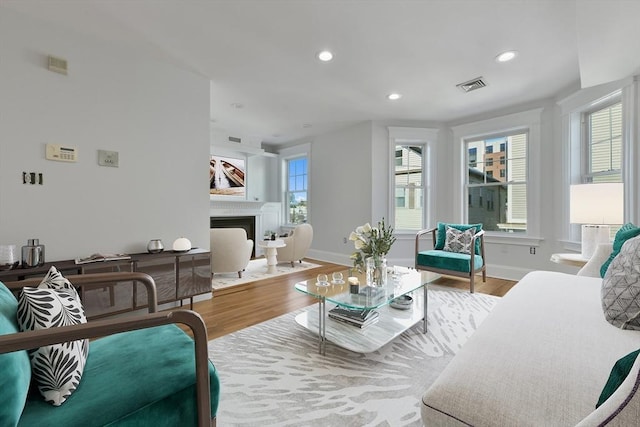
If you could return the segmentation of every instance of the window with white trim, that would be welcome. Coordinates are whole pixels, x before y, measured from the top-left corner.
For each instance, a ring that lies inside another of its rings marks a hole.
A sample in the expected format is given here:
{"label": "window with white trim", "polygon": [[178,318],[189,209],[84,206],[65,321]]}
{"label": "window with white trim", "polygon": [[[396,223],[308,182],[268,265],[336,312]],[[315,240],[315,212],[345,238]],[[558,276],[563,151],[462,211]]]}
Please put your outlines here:
{"label": "window with white trim", "polygon": [[411,144],[409,145],[395,145],[395,171],[394,175],[395,213],[395,219],[394,228],[404,230],[419,230],[423,228],[424,214],[424,193],[423,178],[424,152],[424,145]]}
{"label": "window with white trim", "polygon": [[286,213],[286,221],[290,224],[297,224],[306,223],[308,219],[308,158],[305,156],[286,159],[286,186],[285,199],[287,204]]}
{"label": "window with white trim", "polygon": [[429,224],[432,213],[431,198],[434,178],[433,155],[434,145],[437,140],[438,130],[433,128],[393,127],[388,127],[389,135],[389,190],[389,219],[388,223],[392,225],[396,233],[414,236],[416,231],[423,229]]}
{"label": "window with white trim", "polygon": [[479,137],[465,140],[468,173],[466,181],[467,217],[468,223],[482,223],[484,230],[497,232],[520,233],[527,231],[527,167],[528,131],[521,130],[516,132],[495,136]]}
{"label": "window with white trim", "polygon": [[583,143],[586,154],[582,174],[584,183],[615,182],[622,182],[622,103],[619,101],[613,104],[583,113]]}

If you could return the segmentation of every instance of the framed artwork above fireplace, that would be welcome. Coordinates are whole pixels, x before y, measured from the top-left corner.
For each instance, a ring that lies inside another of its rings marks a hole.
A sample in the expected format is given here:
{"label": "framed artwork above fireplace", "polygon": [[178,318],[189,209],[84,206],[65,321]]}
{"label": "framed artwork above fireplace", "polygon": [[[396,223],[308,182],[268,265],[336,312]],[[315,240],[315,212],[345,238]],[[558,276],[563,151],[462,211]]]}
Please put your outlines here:
{"label": "framed artwork above fireplace", "polygon": [[212,155],[210,157],[210,195],[214,198],[221,198],[238,200],[242,200],[246,199],[246,159],[242,158],[227,157]]}

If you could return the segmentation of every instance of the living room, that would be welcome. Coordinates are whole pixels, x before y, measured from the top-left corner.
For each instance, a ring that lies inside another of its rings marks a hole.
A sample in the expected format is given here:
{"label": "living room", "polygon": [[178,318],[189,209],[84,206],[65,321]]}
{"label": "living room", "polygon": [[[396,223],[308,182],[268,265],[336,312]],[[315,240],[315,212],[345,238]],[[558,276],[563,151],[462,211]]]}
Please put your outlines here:
{"label": "living room", "polygon": [[[218,94],[228,108],[228,93],[219,90],[215,77],[193,65],[189,45],[157,46],[149,35],[135,38],[136,28],[124,15],[111,20],[120,3],[96,7],[60,2],[46,3],[3,1],[0,9],[0,243],[21,245],[36,237],[46,246],[46,261],[70,259],[96,253],[143,253],[150,239],[161,239],[167,246],[180,237],[187,237],[194,247],[209,249],[209,226],[212,213],[223,199],[208,196],[205,160],[214,154],[247,159],[247,189],[245,205],[284,204],[283,162],[293,155],[309,155],[309,220],[315,232],[308,258],[350,266],[353,243],[345,240],[358,225],[394,217],[393,159],[395,144],[415,140],[431,149],[425,162],[431,178],[424,227],[432,227],[439,221],[462,223],[467,221],[465,152],[462,140],[526,128],[529,139],[525,233],[488,233],[486,237],[487,270],[490,277],[519,280],[534,269],[575,273],[578,268],[549,261],[554,253],[580,252],[580,226],[569,221],[569,186],[579,181],[580,149],[576,151],[575,116],[613,97],[624,106],[624,146],[625,222],[640,223],[640,157],[637,152],[639,131],[640,67],[635,24],[639,2],[590,2],[589,8],[577,2],[511,2],[537,17],[554,13],[544,31],[575,39],[571,57],[558,59],[548,43],[549,56],[532,65],[523,46],[491,46],[491,57],[473,56],[478,66],[462,71],[440,83],[469,101],[470,108],[421,115],[397,115],[398,104],[383,107],[361,120],[325,127],[324,120],[300,122],[299,131],[314,132],[264,141],[237,129],[236,118],[228,119],[229,131],[222,129],[223,116],[212,117],[212,104]],[[564,74],[551,80],[543,95],[527,86],[500,88],[505,66],[519,66]],[[607,43],[624,44],[627,49],[599,49],[583,32],[603,8],[619,23]],[[388,258],[392,265],[413,266],[415,230],[400,230]],[[45,160],[46,143],[75,147],[79,159],[74,163]],[[240,66],[227,73],[247,72],[260,87],[260,62],[246,61],[246,45],[238,44]],[[465,94],[454,85],[482,75],[487,79],[487,87]],[[98,166],[97,150],[118,152],[118,168]],[[48,55],[68,61],[68,75],[47,70]],[[521,50],[512,64],[497,64],[493,58],[505,48]],[[511,94],[492,104],[483,100],[483,94],[497,89]],[[258,121],[250,102],[225,114],[241,114]],[[23,184],[23,172],[42,174],[42,184]],[[390,87],[379,87],[380,94],[366,94],[371,103],[383,101]],[[141,2],[130,10],[132,21],[146,7]],[[231,32],[221,31],[215,35],[232,45]],[[517,38],[536,45],[537,36],[524,34]],[[435,110],[440,92],[427,96]],[[413,96],[407,88],[399,102],[410,101]],[[283,81],[269,81],[263,84],[278,89]],[[241,136],[242,143],[229,143],[228,136]],[[172,8],[158,13],[165,23]],[[569,29],[558,30],[558,22],[565,20]],[[270,29],[276,34],[286,30],[275,25]],[[247,93],[261,88],[248,86],[241,89]],[[282,226],[287,226],[285,211],[281,211]],[[331,102],[322,108],[341,110]],[[334,104],[348,103],[351,94]],[[493,28],[501,25],[500,19],[493,19]],[[287,6],[276,1],[276,10]],[[418,51],[407,50],[408,58]],[[456,27],[454,20],[444,26]]]}
{"label": "living room", "polygon": [[[196,247],[208,248],[209,211],[216,204],[206,196],[206,177],[197,166],[215,150],[215,141],[210,141],[210,81],[196,72],[186,71],[152,48],[146,57],[114,40],[105,40],[101,34],[93,37],[24,14],[10,2],[3,6],[3,112],[0,199],[2,203],[0,229],[4,242],[18,244],[36,236],[46,247],[48,260],[75,258],[97,252],[142,252],[150,239],[161,239],[167,244],[184,235]],[[487,257],[492,275],[515,280],[534,269],[565,269],[548,261],[552,253],[578,250],[576,227],[569,224],[568,211],[569,161],[565,121],[574,110],[620,90],[626,105],[637,105],[637,65],[626,63],[613,80],[580,90],[576,51],[571,74],[564,79],[568,83],[553,96],[499,108],[482,108],[462,120],[365,120],[351,126],[279,145],[265,146],[267,151],[292,150],[293,145],[312,151],[309,166],[309,220],[317,231],[309,257],[347,264],[352,247],[343,241],[358,224],[390,217],[390,127],[424,129],[431,132],[433,185],[430,199],[431,213],[426,226],[439,221],[464,222],[464,208],[460,194],[464,179],[459,164],[463,154],[454,140],[466,132],[492,132],[515,126],[533,126],[529,170],[526,238],[487,237]],[[277,157],[249,156],[247,201],[281,202],[282,185]],[[627,221],[637,222],[638,155],[627,159],[629,196]],[[44,159],[44,145],[52,143],[78,147],[78,163],[51,162]],[[412,265],[413,232],[401,234],[388,257],[395,264]],[[117,151],[120,155],[120,168],[99,167],[94,159],[97,150]],[[46,55],[62,56],[70,62],[68,77],[46,70]],[[23,185],[22,172],[43,173],[44,185]],[[629,129],[638,129],[631,111]],[[471,77],[484,71],[480,69],[466,72]],[[56,207],[42,212],[44,206]]]}

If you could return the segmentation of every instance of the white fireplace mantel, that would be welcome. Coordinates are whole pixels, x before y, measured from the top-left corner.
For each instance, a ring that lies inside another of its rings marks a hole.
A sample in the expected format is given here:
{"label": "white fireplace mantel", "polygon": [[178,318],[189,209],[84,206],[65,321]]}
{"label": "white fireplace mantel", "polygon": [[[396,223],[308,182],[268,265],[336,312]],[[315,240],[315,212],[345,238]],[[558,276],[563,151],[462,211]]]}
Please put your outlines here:
{"label": "white fireplace mantel", "polygon": [[[266,230],[280,230],[282,214],[282,204],[278,202],[242,201],[226,200],[212,200],[210,204],[210,217],[255,216],[256,239],[260,239]],[[256,246],[256,256],[262,254],[262,249]]]}

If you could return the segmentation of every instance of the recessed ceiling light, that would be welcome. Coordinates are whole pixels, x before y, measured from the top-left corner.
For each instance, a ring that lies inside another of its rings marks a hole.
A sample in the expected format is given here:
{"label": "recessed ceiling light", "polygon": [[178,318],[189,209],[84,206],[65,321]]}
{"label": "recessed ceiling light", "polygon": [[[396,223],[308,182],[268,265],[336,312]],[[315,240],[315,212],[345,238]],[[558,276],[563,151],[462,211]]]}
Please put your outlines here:
{"label": "recessed ceiling light", "polygon": [[387,98],[390,100],[397,100],[401,98],[402,96],[401,94],[397,93],[392,93],[387,96]]}
{"label": "recessed ceiling light", "polygon": [[333,57],[333,55],[330,51],[326,50],[319,52],[317,56],[320,61],[326,62],[331,61]]}
{"label": "recessed ceiling light", "polygon": [[507,62],[512,60],[518,55],[518,51],[506,51],[502,53],[501,53],[495,57],[496,62]]}

